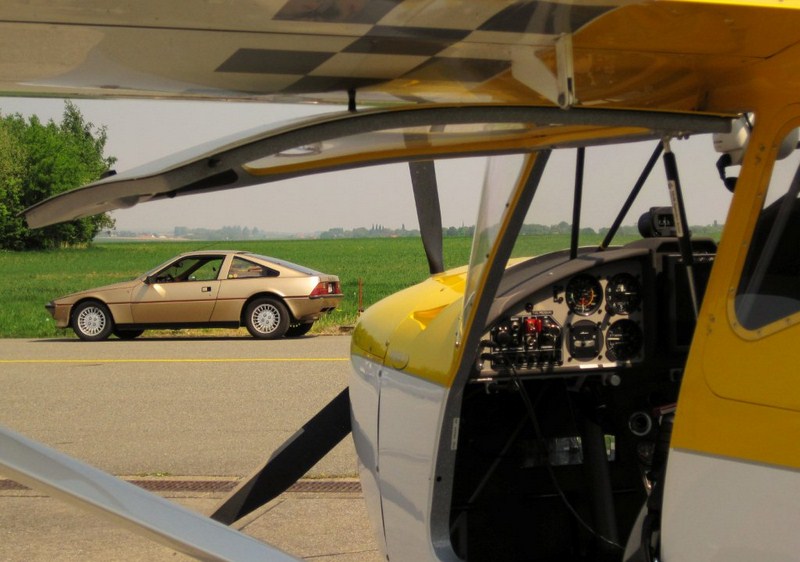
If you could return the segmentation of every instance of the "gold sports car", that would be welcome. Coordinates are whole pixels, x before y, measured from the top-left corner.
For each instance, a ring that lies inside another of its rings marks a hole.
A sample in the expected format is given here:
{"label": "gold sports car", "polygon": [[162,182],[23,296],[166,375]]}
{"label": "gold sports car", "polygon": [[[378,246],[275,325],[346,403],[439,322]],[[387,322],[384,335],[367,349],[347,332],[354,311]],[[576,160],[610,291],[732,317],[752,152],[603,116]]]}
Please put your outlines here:
{"label": "gold sports car", "polygon": [[253,337],[265,339],[302,336],[325,313],[334,310],[343,296],[337,276],[325,274],[282,260],[241,251],[199,251],[179,255],[133,280],[75,293],[56,299],[45,305],[60,329],[71,326],[80,339],[91,341],[103,340],[113,334],[122,339],[130,339],[141,335],[145,329],[166,329],[200,327],[246,327]]}

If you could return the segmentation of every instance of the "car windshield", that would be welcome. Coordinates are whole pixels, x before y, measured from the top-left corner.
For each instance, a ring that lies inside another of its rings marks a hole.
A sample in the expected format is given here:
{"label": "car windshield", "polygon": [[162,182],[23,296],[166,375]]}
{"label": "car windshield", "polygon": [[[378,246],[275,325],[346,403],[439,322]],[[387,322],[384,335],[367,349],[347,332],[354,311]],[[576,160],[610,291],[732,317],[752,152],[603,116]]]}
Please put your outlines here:
{"label": "car windshield", "polygon": [[319,275],[321,272],[316,271],[294,263],[271,257],[252,253],[244,254],[244,255],[251,256],[257,259],[267,261],[288,269],[291,269],[306,275]]}

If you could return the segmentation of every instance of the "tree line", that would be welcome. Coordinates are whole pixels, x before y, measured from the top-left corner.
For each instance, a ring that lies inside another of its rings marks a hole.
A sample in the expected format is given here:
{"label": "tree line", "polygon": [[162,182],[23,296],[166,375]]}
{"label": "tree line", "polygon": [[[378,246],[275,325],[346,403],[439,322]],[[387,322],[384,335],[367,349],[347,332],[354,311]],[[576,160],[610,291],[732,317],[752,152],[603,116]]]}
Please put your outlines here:
{"label": "tree line", "polygon": [[[180,226],[174,228],[172,238],[184,240],[213,241],[235,241],[289,239],[308,239],[312,238],[327,239],[420,237],[419,229],[394,229],[381,226],[369,228],[364,227],[352,229],[333,228],[323,232],[295,234],[269,232],[256,227],[226,226],[218,229],[202,228],[191,228]],[[557,224],[547,225],[533,223],[522,225],[520,232],[522,236],[571,235],[571,227],[566,221]],[[723,225],[715,222],[711,225],[697,225],[689,228],[694,236],[720,237]],[[451,227],[442,228],[443,237],[473,237],[475,226]],[[98,239],[129,238],[142,238],[142,233],[127,231],[105,231],[99,234]],[[638,226],[626,225],[620,227],[616,234],[627,237],[635,237],[639,235]],[[609,230],[607,227],[596,229],[589,227],[580,228],[580,234],[585,236],[606,235]],[[152,237],[166,237],[151,234]]]}

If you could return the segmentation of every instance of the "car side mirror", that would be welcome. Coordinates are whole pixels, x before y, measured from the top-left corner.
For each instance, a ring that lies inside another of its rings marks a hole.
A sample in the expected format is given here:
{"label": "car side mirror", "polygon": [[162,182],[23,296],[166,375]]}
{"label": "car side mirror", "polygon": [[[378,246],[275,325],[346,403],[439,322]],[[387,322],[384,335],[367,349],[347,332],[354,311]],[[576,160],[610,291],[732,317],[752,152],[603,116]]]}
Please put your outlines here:
{"label": "car side mirror", "polygon": [[146,285],[150,285],[154,283],[155,281],[155,277],[154,275],[150,275],[145,278],[144,282]]}

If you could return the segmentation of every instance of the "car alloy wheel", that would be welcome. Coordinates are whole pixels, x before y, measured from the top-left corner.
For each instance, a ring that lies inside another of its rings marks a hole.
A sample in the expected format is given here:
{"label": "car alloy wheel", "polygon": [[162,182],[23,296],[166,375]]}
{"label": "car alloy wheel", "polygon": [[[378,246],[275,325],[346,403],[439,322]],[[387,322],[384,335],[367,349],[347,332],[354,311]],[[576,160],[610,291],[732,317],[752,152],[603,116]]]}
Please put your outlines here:
{"label": "car alloy wheel", "polygon": [[262,333],[271,333],[276,329],[280,322],[280,314],[272,304],[262,304],[254,310],[252,318],[253,323],[257,330]]}
{"label": "car alloy wheel", "polygon": [[280,301],[269,298],[262,298],[254,301],[248,306],[246,314],[246,326],[253,337],[264,339],[273,339],[282,337],[287,331],[289,324],[288,312],[285,306]]}
{"label": "car alloy wheel", "polygon": [[113,327],[113,322],[109,311],[104,305],[98,302],[85,302],[78,306],[74,313],[73,322],[73,330],[80,339],[90,341],[96,341],[106,339],[112,331]]}

